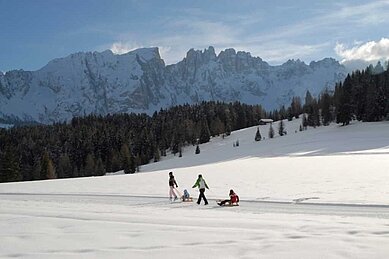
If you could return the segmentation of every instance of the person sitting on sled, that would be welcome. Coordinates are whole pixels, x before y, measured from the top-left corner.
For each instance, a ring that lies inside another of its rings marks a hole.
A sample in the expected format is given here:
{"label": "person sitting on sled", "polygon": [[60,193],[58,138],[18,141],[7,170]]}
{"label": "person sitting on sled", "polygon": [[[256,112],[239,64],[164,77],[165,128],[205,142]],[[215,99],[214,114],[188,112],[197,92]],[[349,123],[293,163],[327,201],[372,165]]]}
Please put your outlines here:
{"label": "person sitting on sled", "polygon": [[239,201],[239,196],[231,189],[229,193],[230,199],[225,200],[221,201],[220,200],[217,204],[221,206],[225,205],[227,202],[229,205],[233,205],[235,204],[237,205]]}
{"label": "person sitting on sled", "polygon": [[187,189],[185,189],[183,194],[182,199],[184,201],[192,201],[192,198],[190,196],[189,191],[188,193]]}

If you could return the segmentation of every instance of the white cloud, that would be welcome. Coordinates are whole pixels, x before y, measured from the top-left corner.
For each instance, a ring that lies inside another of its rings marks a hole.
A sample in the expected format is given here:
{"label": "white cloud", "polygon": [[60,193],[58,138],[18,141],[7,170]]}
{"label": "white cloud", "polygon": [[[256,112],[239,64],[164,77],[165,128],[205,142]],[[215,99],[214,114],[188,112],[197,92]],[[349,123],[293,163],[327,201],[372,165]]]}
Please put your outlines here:
{"label": "white cloud", "polygon": [[120,42],[116,42],[111,45],[110,50],[115,54],[123,54],[138,48],[140,48],[143,46],[140,46],[137,44],[126,42],[127,43]]}
{"label": "white cloud", "polygon": [[369,62],[375,62],[381,60],[389,60],[389,38],[383,38],[378,41],[371,41],[348,48],[342,43],[337,43],[334,49],[338,56],[342,58],[343,63],[353,60],[361,60]]}

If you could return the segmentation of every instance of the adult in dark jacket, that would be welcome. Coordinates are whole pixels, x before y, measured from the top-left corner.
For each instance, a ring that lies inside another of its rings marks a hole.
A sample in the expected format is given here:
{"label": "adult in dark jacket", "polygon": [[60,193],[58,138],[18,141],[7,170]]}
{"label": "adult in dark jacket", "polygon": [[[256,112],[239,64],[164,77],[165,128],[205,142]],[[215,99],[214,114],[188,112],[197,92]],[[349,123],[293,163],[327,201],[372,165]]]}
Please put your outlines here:
{"label": "adult in dark jacket", "polygon": [[201,174],[200,173],[196,182],[192,187],[193,188],[198,187],[200,192],[199,197],[197,203],[198,204],[200,204],[202,198],[203,200],[204,198],[205,205],[209,204],[206,198],[204,192],[205,194],[205,188],[209,189],[209,188],[204,179],[203,179]]}
{"label": "adult in dark jacket", "polygon": [[169,172],[169,186],[170,190],[169,192],[170,200],[172,200],[174,196],[174,200],[178,199],[177,198],[177,196],[176,192],[178,193],[177,189],[174,188],[179,186],[178,185],[173,175],[173,172]]}

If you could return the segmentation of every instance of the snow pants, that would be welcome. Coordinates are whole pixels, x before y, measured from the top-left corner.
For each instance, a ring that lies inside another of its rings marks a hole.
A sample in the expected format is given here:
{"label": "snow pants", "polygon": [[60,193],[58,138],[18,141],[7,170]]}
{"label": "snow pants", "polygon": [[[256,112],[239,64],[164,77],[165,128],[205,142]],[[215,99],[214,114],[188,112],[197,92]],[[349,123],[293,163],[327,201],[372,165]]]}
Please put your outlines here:
{"label": "snow pants", "polygon": [[198,204],[200,204],[202,198],[203,200],[204,198],[205,205],[209,204],[208,203],[208,202],[204,194],[205,192],[205,188],[200,188],[199,190],[200,192],[199,197],[197,203]]}
{"label": "snow pants", "polygon": [[170,190],[169,195],[171,200],[173,198],[171,197],[177,198],[177,195],[176,195],[174,186],[170,186]]}
{"label": "snow pants", "polygon": [[221,205],[225,205],[225,203],[227,203],[231,204],[231,200],[224,200],[220,202]]}

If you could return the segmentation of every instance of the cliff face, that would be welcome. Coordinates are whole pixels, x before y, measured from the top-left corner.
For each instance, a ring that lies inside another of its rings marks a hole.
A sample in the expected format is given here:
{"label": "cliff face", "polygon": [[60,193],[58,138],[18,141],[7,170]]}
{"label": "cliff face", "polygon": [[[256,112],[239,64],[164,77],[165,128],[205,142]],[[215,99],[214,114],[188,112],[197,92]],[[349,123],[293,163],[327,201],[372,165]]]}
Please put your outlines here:
{"label": "cliff face", "polygon": [[303,96],[307,90],[316,95],[325,87],[333,88],[335,83],[345,78],[345,68],[333,59],[325,59],[308,65],[300,61],[289,61],[280,66],[271,66],[258,57],[252,57],[249,53],[227,49],[216,55],[214,48],[210,47],[203,51],[190,49],[183,60],[167,67],[159,54],[158,48],[138,49],[122,55],[115,55],[111,51],[79,53],[51,61],[43,68],[34,72],[18,70],[8,72],[4,74],[0,73],[0,118],[34,121],[45,123],[67,120],[73,117],[92,113],[101,114],[124,112],[142,112],[151,113],[158,109],[177,104],[193,103],[205,100],[236,101],[251,104],[260,104],[269,109],[289,104],[292,96]]}

